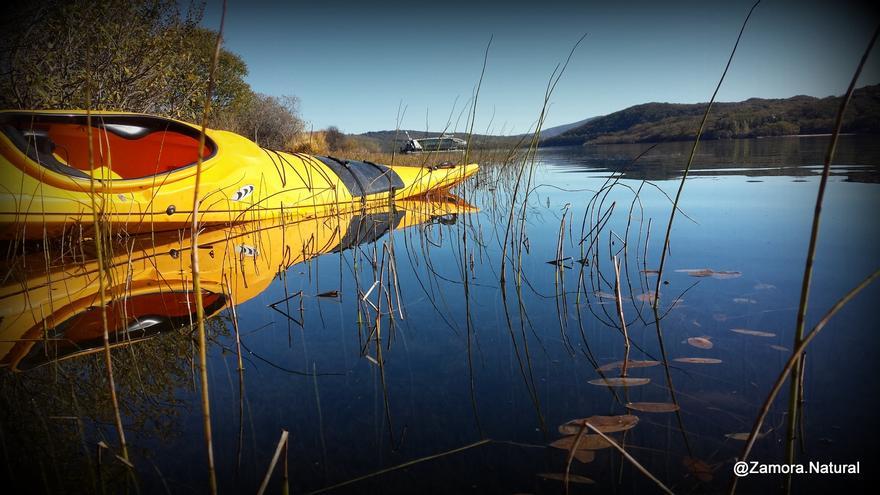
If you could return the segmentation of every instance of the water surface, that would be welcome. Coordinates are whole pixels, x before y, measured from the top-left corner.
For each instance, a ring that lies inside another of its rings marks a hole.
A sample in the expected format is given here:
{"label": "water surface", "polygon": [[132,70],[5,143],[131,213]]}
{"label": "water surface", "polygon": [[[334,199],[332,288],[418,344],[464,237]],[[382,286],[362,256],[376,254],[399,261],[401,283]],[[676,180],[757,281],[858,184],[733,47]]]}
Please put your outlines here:
{"label": "water surface", "polygon": [[[661,292],[659,332],[645,292],[652,291],[671,204],[690,148],[687,143],[661,144],[633,163],[648,144],[543,149],[515,186],[521,162],[484,165],[477,178],[453,191],[461,197],[417,201],[335,217],[204,232],[199,249],[205,299],[214,449],[221,492],[254,492],[266,472],[282,430],[289,431],[289,485],[295,493],[308,492],[487,439],[487,443],[344,486],[337,493],[560,493],[561,483],[537,475],[564,471],[566,452],[545,446],[560,437],[558,426],[573,418],[627,414],[626,402],[678,403],[678,413],[637,412],[638,426],[613,437],[676,493],[725,491],[743,443],[725,435],[748,431],[791,349],[811,218],[828,137],[708,142],[700,147],[675,220]],[[101,354],[88,351],[101,346],[96,296],[97,267],[89,251],[11,257],[3,291],[3,359],[9,370],[1,374],[4,477],[37,491],[124,490],[136,483],[142,492],[206,492],[207,474],[193,335],[189,323],[193,309],[187,239],[174,233],[114,245],[112,326],[129,330],[115,335],[114,370],[135,477],[104,452],[103,467],[96,467],[98,441],[116,447]],[[880,291],[872,286],[845,308],[814,342],[807,360],[802,461],[862,462],[862,476],[795,477],[798,492],[865,485],[878,429],[872,418],[879,402],[871,388],[880,355],[873,308]],[[843,137],[827,192],[807,322],[809,328],[839,297],[878,267],[880,147],[873,138]],[[573,462],[572,472],[594,479],[595,486],[572,486],[572,491],[633,493],[657,489],[613,449],[601,449],[590,463]],[[596,369],[625,357],[614,294],[613,256],[620,258],[622,304],[632,344],[630,359],[662,361],[664,365],[629,370],[629,376],[650,378],[648,385],[609,388],[588,382],[620,371]],[[770,462],[782,460],[787,397],[783,394],[771,411],[753,457]],[[779,476],[744,479],[742,492],[772,490],[782,482]],[[686,456],[706,462],[712,472],[702,480],[682,464]],[[690,364],[674,360],[691,357],[719,359],[719,364]],[[693,277],[698,268],[730,273],[720,277]],[[710,340],[711,350],[688,344],[693,336]],[[269,490],[280,491],[281,475],[275,473]],[[738,333],[731,329],[753,330],[773,336]]]}

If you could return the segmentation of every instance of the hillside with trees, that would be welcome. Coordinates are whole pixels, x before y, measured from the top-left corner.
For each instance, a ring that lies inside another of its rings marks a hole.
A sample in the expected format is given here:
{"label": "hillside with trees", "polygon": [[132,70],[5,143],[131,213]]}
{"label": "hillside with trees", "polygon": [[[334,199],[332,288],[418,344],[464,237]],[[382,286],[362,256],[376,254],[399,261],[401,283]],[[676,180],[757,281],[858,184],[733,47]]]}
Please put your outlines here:
{"label": "hillside with trees", "polygon": [[[701,139],[725,139],[807,134],[823,134],[831,132],[840,102],[840,97],[817,98],[808,96],[797,96],[786,99],[770,99],[752,98],[743,102],[714,104]],[[706,107],[706,103],[692,104],[648,103],[628,108],[590,121],[585,124],[543,141],[542,146],[678,141],[693,140]],[[845,133],[880,134],[880,85],[862,87],[855,91],[846,113],[843,129]]]}
{"label": "hillside with trees", "polygon": [[[192,122],[200,122],[206,96],[208,79],[217,32],[197,26],[202,16],[202,7],[194,3],[182,11],[187,4],[171,0],[38,0],[29,2],[13,2],[6,7],[0,23],[0,109],[92,109],[154,114]],[[283,149],[305,128],[298,112],[298,100],[294,97],[275,97],[254,92],[244,79],[248,73],[247,65],[237,54],[221,49],[211,101],[210,127],[236,131],[265,147]]]}

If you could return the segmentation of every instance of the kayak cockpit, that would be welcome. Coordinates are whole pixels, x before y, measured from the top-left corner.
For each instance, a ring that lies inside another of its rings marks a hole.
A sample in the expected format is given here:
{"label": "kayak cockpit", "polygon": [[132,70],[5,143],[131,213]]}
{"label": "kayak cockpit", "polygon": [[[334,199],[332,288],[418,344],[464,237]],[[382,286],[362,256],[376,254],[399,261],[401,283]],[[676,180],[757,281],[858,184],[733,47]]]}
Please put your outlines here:
{"label": "kayak cockpit", "polygon": [[[200,132],[195,128],[173,120],[141,115],[94,114],[91,118],[92,162],[89,157],[89,131],[87,117],[83,114],[48,113],[44,114],[7,112],[0,114],[0,129],[13,145],[31,161],[53,172],[76,178],[90,178],[123,180],[138,179],[173,172],[193,165],[197,162]],[[203,159],[208,159],[216,153],[216,143],[206,137]]]}

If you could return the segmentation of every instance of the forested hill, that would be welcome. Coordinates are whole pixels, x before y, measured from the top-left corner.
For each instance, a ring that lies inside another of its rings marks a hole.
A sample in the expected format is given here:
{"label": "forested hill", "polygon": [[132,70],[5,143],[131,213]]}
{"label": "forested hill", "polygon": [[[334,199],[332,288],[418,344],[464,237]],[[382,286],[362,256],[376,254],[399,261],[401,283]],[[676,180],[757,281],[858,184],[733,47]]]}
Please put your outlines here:
{"label": "forested hill", "polygon": [[[714,104],[701,139],[723,139],[786,135],[831,133],[841,97],[818,98],[807,96],[796,96],[788,99],[768,99],[752,98],[743,102]],[[555,146],[610,143],[656,142],[690,140],[694,139],[707,103],[692,104],[647,103],[628,108],[593,120],[559,135],[542,141],[541,146]],[[880,84],[861,88],[856,90],[846,112],[843,131],[849,133],[880,134]]]}

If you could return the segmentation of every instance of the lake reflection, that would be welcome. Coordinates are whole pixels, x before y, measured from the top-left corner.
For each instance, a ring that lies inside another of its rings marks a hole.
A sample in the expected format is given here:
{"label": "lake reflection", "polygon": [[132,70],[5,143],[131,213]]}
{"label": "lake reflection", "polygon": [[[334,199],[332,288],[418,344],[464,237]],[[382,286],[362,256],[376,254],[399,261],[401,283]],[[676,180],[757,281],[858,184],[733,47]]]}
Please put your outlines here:
{"label": "lake reflection", "polygon": [[[631,165],[646,144],[540,150],[529,186],[528,203],[522,208],[529,168],[516,189],[517,162],[504,167],[485,162],[477,178],[453,191],[462,197],[415,201],[347,215],[202,232],[199,249],[209,339],[209,369],[218,480],[222,492],[255,492],[267,469],[282,429],[290,431],[288,459],[291,491],[308,492],[465,446],[471,447],[340,487],[333,493],[560,493],[567,452],[546,445],[563,437],[558,427],[573,418],[631,413],[639,418],[634,428],[609,434],[674,492],[713,493],[726,490],[743,443],[736,434],[749,431],[768,390],[790,352],[812,211],[827,138],[782,138],[701,144],[676,220],[660,291],[659,332],[650,305],[670,205],[689,151],[688,143],[662,144]],[[136,483],[142,492],[207,492],[207,474],[191,325],[193,310],[187,233],[119,240],[110,261],[110,321],[117,388],[136,477],[105,453],[98,467],[97,442],[116,445],[104,376],[96,260],[87,247],[9,256],[0,297],[2,432],[7,478],[34,491],[122,491]],[[878,431],[871,416],[879,399],[866,391],[880,356],[870,310],[880,291],[872,286],[835,317],[810,349],[806,374],[804,461],[867,462]],[[843,294],[877,267],[880,146],[868,138],[844,137],[826,196],[808,320],[808,328]],[[571,492],[654,492],[658,488],[610,447],[574,458],[570,472],[594,480],[596,485],[571,485]],[[752,458],[772,462],[783,460],[786,394],[773,407]],[[619,377],[624,351],[615,291],[614,255],[621,261],[621,304],[631,341],[629,378],[638,379],[626,387],[603,387],[601,380]],[[796,491],[858,488],[868,477],[795,477]],[[769,475],[742,480],[741,493],[775,490],[783,478]],[[268,490],[278,494],[282,478],[277,472]],[[622,171],[621,181],[609,190],[606,179]]]}

